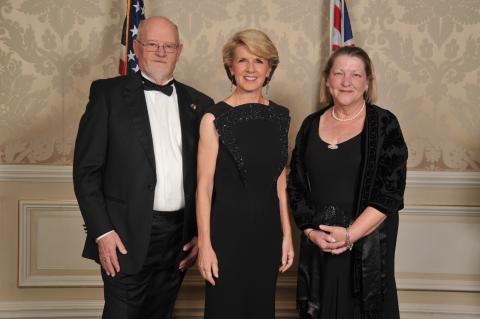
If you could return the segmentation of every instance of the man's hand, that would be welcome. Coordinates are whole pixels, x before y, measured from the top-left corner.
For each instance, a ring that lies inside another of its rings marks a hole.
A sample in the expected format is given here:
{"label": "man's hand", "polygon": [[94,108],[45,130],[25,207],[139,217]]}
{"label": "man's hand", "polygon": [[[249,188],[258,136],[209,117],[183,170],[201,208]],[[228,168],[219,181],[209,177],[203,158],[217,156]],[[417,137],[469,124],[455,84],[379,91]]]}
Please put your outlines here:
{"label": "man's hand", "polygon": [[118,260],[116,250],[117,252],[117,248],[121,254],[127,254],[127,251],[118,235],[115,231],[112,231],[97,241],[99,253],[100,262],[107,275],[114,277],[120,270],[120,266]]}
{"label": "man's hand", "polygon": [[183,252],[190,251],[186,257],[180,262],[179,266],[179,270],[183,272],[184,271],[189,267],[193,265],[197,257],[198,251],[198,249],[197,236],[193,237],[191,241],[183,246]]}

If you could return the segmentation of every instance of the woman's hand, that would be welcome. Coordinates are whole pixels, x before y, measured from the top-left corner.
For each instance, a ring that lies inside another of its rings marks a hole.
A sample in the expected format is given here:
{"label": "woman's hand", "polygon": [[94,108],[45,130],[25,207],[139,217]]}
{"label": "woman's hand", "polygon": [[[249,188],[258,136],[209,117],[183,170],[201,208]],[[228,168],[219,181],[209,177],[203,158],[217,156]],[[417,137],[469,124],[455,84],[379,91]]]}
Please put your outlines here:
{"label": "woman's hand", "polygon": [[348,248],[346,244],[346,237],[347,229],[344,227],[334,226],[320,225],[319,227],[321,231],[322,231],[329,234],[329,236],[333,238],[334,242],[338,242],[336,243],[342,242],[343,246],[331,250],[329,251],[333,254],[340,254],[346,251]]}
{"label": "woman's hand", "polygon": [[280,272],[282,273],[289,269],[292,265],[294,260],[294,250],[293,246],[292,237],[289,235],[283,237],[282,248],[282,259],[281,261],[282,263],[279,269]]}
{"label": "woman's hand", "polygon": [[214,277],[218,279],[218,261],[210,240],[210,219],[215,170],[219,144],[214,122],[215,117],[212,113],[208,113],[203,116],[200,126],[200,135],[198,148],[197,169],[196,211],[198,234],[198,243],[199,251],[197,259],[197,265],[202,277],[212,285],[215,286],[215,282]]}
{"label": "woman's hand", "polygon": [[213,286],[215,286],[215,282],[214,277],[217,278],[219,277],[218,261],[215,253],[212,247],[210,245],[206,247],[199,247],[199,252],[197,260],[198,269],[199,269],[201,276]]}
{"label": "woman's hand", "polygon": [[317,246],[324,252],[335,254],[343,253],[346,249],[344,238],[343,240],[338,240],[330,234],[324,231],[320,230],[311,229],[307,229],[305,232],[309,240]]}

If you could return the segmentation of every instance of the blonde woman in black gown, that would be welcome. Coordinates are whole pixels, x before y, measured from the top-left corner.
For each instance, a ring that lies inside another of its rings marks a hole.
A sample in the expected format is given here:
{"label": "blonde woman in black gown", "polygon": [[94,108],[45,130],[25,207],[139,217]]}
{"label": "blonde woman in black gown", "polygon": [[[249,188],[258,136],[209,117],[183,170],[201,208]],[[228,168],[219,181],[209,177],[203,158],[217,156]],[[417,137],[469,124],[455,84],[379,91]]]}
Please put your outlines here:
{"label": "blonde woman in black gown", "polygon": [[297,303],[301,319],[399,319],[397,295],[394,274],[394,260],[398,223],[398,211],[403,208],[403,195],[405,187],[407,150],[398,121],[392,113],[373,104],[376,97],[375,79],[370,59],[365,51],[357,47],[342,47],[331,55],[322,74],[321,96],[327,107],[308,116],[304,121],[297,136],[296,144],[292,157],[288,186],[291,207],[298,227],[303,231],[301,244],[298,274]]}
{"label": "blonde woman in black gown", "polygon": [[279,61],[277,50],[269,38],[263,32],[256,30],[245,30],[235,34],[223,48],[223,59],[227,73],[235,89],[231,95],[211,108],[201,120],[198,156],[197,216],[199,248],[198,263],[200,272],[207,282],[206,287],[205,319],[275,319],[275,291],[278,272],[284,272],[292,265],[294,256],[287,204],[285,165],[287,161],[288,128],[290,119],[288,109],[265,98],[262,94],[263,87],[268,84]]}

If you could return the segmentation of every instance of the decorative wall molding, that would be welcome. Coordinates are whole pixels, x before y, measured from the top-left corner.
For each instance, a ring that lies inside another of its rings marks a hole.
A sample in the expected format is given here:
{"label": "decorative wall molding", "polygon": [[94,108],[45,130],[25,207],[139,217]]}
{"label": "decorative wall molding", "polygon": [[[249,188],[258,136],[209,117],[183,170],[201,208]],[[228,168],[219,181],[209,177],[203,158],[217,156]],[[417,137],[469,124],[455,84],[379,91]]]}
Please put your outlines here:
{"label": "decorative wall molding", "polygon": [[428,187],[443,188],[480,188],[480,172],[465,172],[443,171],[408,171],[407,176],[407,188],[424,188]]}
{"label": "decorative wall molding", "polygon": [[[57,269],[57,271],[50,271],[46,274],[35,267],[33,258],[35,245],[42,244],[32,240],[32,213],[42,211],[50,212],[55,211],[68,212],[69,218],[70,214],[80,214],[78,205],[76,201],[52,200],[23,200],[19,202],[19,287],[101,287],[103,284],[99,274],[85,274],[83,270],[73,274],[66,275],[61,273],[62,269]],[[280,275],[278,281],[278,287],[283,288],[292,288],[296,287],[296,273],[292,270]],[[197,270],[190,270],[184,281],[183,285],[187,287],[203,287],[204,281]]]}
{"label": "decorative wall molding", "polygon": [[[72,166],[48,165],[16,165],[0,164],[0,182],[72,182]],[[480,172],[473,171],[469,172],[439,171],[408,171],[407,178],[407,187],[412,188],[436,187],[443,188],[480,188]]]}
{"label": "decorative wall molding", "polygon": [[[68,271],[69,275],[64,273],[67,269],[58,268],[46,271],[39,270],[36,266],[35,253],[41,243],[31,237],[34,232],[32,228],[32,214],[44,211],[49,212],[55,211],[64,212],[69,212],[67,218],[73,214],[80,215],[77,202],[73,200],[64,201],[28,200],[21,200],[19,203],[19,271],[19,287],[69,287],[102,286],[102,281],[99,274],[94,274],[83,269],[79,269],[76,271]],[[81,232],[80,226],[78,231]]]}
{"label": "decorative wall molding", "polygon": [[425,205],[408,205],[399,213],[402,215],[423,215],[431,217],[432,216],[443,216],[466,217],[470,217],[474,216],[476,217],[480,217],[480,206],[447,206]]}
{"label": "decorative wall molding", "polygon": [[[455,233],[464,234],[461,238],[468,236],[470,242],[477,242],[480,238],[480,233],[471,230],[472,222],[480,225],[480,206],[463,206],[407,205],[400,213],[401,222],[404,229],[410,223],[415,223],[421,220],[426,220],[430,228],[430,236],[435,236],[433,230],[437,222],[441,225],[448,221],[454,220],[459,222],[451,224],[449,221],[448,228]],[[416,272],[407,272],[399,271],[398,263],[402,261],[397,260],[397,276],[396,280],[397,284],[397,289],[402,290],[446,291],[471,292],[480,292],[480,273],[457,273],[455,270],[447,273],[441,273],[420,271]],[[456,238],[445,234],[446,238],[440,237],[436,245],[431,245],[430,253],[432,257],[442,256],[449,247],[453,240],[453,246],[464,246],[462,242],[455,244]],[[397,242],[397,258],[402,249],[402,243]],[[411,233],[408,237],[416,236],[416,233]],[[465,250],[465,254],[470,254],[471,252]],[[418,234],[420,239],[424,234]],[[442,240],[449,241],[442,244]],[[463,279],[456,275],[463,275]],[[425,278],[418,278],[422,276],[423,274]],[[470,228],[470,233],[466,232]]]}
{"label": "decorative wall molding", "polygon": [[[83,271],[70,275],[40,272],[32,266],[31,214],[34,210],[57,210],[79,214],[79,210],[76,201],[20,201],[19,206],[19,287],[47,287],[51,286],[70,287],[98,287],[103,284],[99,275],[91,272],[87,274]],[[445,273],[433,278],[429,272],[424,278],[418,278],[419,272],[413,273],[409,279],[409,272],[401,272],[401,278],[397,277],[397,282],[399,290],[418,290],[451,291],[480,292],[480,280],[475,279],[469,280],[444,279]],[[431,206],[411,205],[405,207],[401,214],[403,216],[418,216],[432,218],[449,216],[454,217],[480,217],[480,207],[452,206]],[[278,284],[279,288],[291,288],[296,286],[296,278],[294,272],[288,272],[279,277]],[[199,287],[204,285],[203,280],[196,271],[191,271],[185,280],[184,285],[192,287]]]}
{"label": "decorative wall molding", "polygon": [[[100,318],[103,306],[103,301],[44,301],[40,302],[34,301],[2,301],[0,304],[0,319],[7,319],[16,318],[33,319],[42,318],[69,319]],[[476,306],[453,305],[443,304],[400,304],[401,319],[476,319],[480,318],[480,307]],[[174,319],[199,319],[203,318],[203,302],[193,301],[185,301],[179,300],[176,305]],[[277,305],[277,313],[276,317],[279,319],[292,319],[297,318],[294,301]]]}
{"label": "decorative wall molding", "polygon": [[72,166],[48,165],[16,165],[0,164],[0,182],[72,182]]}

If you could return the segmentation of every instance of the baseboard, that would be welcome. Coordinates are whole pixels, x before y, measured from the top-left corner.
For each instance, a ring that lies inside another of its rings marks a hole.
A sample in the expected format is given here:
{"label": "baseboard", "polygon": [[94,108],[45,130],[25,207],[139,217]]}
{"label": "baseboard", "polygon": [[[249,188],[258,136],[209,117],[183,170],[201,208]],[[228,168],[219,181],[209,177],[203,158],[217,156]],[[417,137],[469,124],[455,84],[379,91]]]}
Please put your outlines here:
{"label": "baseboard", "polygon": [[0,319],[7,319],[20,318],[33,319],[42,318],[69,319],[100,318],[103,306],[103,301],[11,301],[13,302],[2,301],[0,304]]}
{"label": "baseboard", "polygon": [[480,318],[480,306],[451,305],[445,304],[400,304],[401,319],[476,319]]}
{"label": "baseboard", "polygon": [[[10,302],[2,301],[0,304],[0,319],[7,319],[19,318],[28,319],[38,319],[42,318],[61,319],[96,319],[100,318],[103,305],[103,301],[20,301]],[[480,319],[480,306],[449,305],[447,304],[400,304],[401,319]],[[191,302],[181,301],[177,303],[174,319],[199,319],[203,318],[203,302],[195,301]],[[277,305],[277,319],[296,319],[295,302],[287,302]]]}
{"label": "baseboard", "polygon": [[[14,301],[10,302],[0,301],[0,319],[7,319],[19,318],[28,319],[38,319],[42,318],[61,319],[100,319],[103,307],[103,301]],[[176,305],[174,315],[174,319],[203,319],[203,301],[183,301],[179,300]],[[276,319],[296,319],[295,302],[281,302],[277,304],[276,315]]]}

